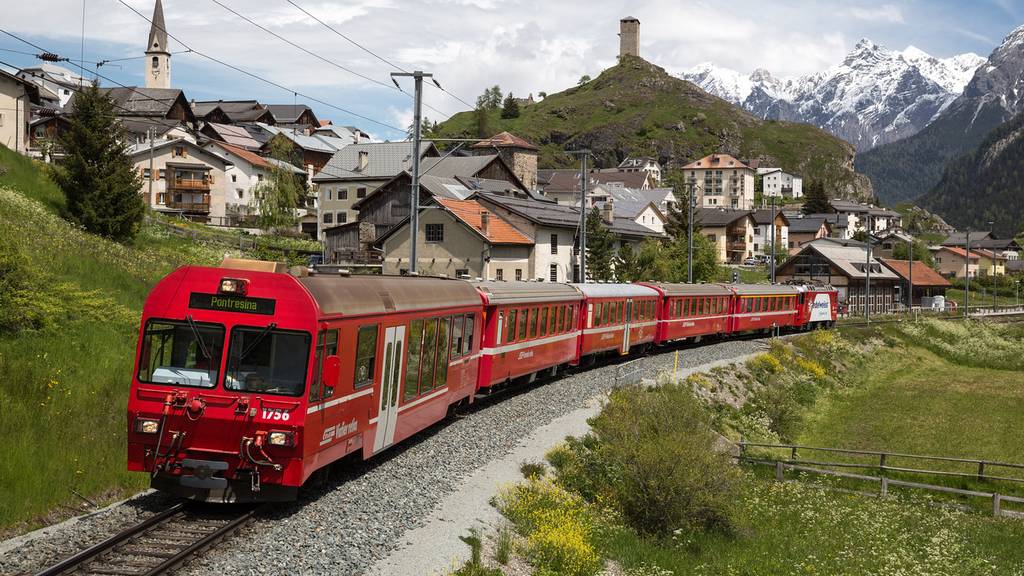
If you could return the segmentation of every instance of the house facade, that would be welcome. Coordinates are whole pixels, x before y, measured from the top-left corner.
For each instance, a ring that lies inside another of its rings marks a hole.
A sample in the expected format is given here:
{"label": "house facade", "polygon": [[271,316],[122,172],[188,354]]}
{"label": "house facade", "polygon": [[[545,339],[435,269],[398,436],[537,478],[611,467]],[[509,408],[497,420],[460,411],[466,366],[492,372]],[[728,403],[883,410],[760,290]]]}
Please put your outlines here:
{"label": "house facade", "polygon": [[143,177],[140,192],[152,209],[163,212],[176,213],[193,220],[218,224],[226,222],[228,191],[228,179],[226,175],[232,163],[214,150],[205,149],[186,139],[177,139],[134,145],[129,152],[135,167]]}
{"label": "house facade", "polygon": [[757,174],[761,179],[762,185],[761,189],[764,196],[775,196],[791,198],[800,198],[803,196],[802,189],[802,178],[784,171],[780,168],[757,168]]}
{"label": "house facade", "polygon": [[694,211],[694,220],[700,224],[700,234],[706,237],[715,246],[716,260],[720,263],[730,263],[737,264],[741,263],[747,258],[753,257],[754,232],[757,227],[750,210],[727,210],[711,208],[700,208]]}
{"label": "house facade", "polygon": [[225,212],[222,222],[211,216],[211,223],[228,226],[252,226],[254,217],[258,215],[258,209],[255,200],[255,188],[269,179],[275,166],[279,166],[289,171],[298,179],[305,179],[306,173],[300,168],[272,159],[262,157],[249,150],[222,142],[212,141],[202,147],[231,162],[225,169]]}
{"label": "house facade", "polygon": [[[836,288],[840,305],[849,315],[862,315],[867,305],[871,314],[889,313],[900,305],[898,285],[901,281],[900,277],[874,257],[868,258],[867,246],[859,242],[827,238],[810,241],[776,269],[776,280],[781,283],[792,281],[829,284]],[[870,285],[868,281],[868,270],[870,270]]]}
{"label": "house facade", "polygon": [[23,68],[17,73],[18,77],[36,84],[47,93],[51,104],[59,108],[64,108],[74,92],[84,85],[88,85],[90,81],[85,79],[66,68],[46,62],[38,66]]}
{"label": "house facade", "polygon": [[[773,211],[769,209],[753,211],[752,216],[754,220],[753,245],[751,249],[754,256],[767,256],[772,254],[772,233]],[[775,253],[788,252],[789,246],[789,220],[781,211],[775,210],[774,217]]]}
{"label": "house facade", "polygon": [[973,278],[978,276],[980,267],[980,256],[972,250],[969,257],[964,248],[951,246],[930,247],[936,267],[941,275],[948,278],[962,278],[969,277]]}
{"label": "house facade", "polygon": [[698,206],[704,208],[723,208],[737,210],[751,210],[753,206],[755,171],[737,159],[727,154],[713,154],[686,165],[682,169],[686,185],[695,187]]}
{"label": "house facade", "polygon": [[509,132],[502,132],[487,139],[472,145],[471,150],[474,155],[491,155],[497,153],[510,168],[526,189],[533,191],[538,187],[537,167],[539,147]]}
{"label": "house facade", "polygon": [[646,172],[650,175],[652,184],[656,186],[661,184],[662,180],[662,168],[657,159],[650,157],[627,157],[617,166],[617,171],[622,172]]}
{"label": "house facade", "polygon": [[827,218],[815,216],[806,216],[802,214],[797,214],[793,216],[787,216],[789,222],[787,247],[793,253],[805,244],[816,239],[831,237],[832,235],[831,227]]}
{"label": "house facade", "polygon": [[10,149],[23,154],[27,153],[29,145],[29,129],[31,110],[31,103],[39,103],[39,89],[35,84],[8,73],[0,69],[0,143]]}

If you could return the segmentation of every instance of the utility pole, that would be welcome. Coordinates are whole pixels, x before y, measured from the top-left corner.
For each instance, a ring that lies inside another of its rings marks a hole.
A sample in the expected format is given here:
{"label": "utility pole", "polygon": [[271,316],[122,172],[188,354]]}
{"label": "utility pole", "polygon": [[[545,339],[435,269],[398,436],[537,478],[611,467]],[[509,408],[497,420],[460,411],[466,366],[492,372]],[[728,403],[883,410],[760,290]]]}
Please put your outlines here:
{"label": "utility pole", "polygon": [[692,182],[689,186],[690,190],[687,198],[688,204],[688,254],[687,265],[688,269],[687,282],[693,284],[693,216],[695,201],[695,191],[696,183]]}
{"label": "utility pole", "polygon": [[147,129],[147,137],[149,140],[149,182],[148,187],[149,201],[150,207],[155,203],[153,194],[154,166],[154,155],[153,128],[151,127]]}
{"label": "utility pole", "polygon": [[392,72],[391,76],[394,83],[400,89],[396,77],[413,77],[415,82],[414,107],[413,145],[412,162],[412,181],[410,195],[410,258],[409,275],[417,275],[417,247],[418,225],[419,195],[419,182],[421,127],[422,89],[423,77],[431,78],[435,85],[440,86],[430,73],[425,73],[419,70],[410,73],[402,72]]}
{"label": "utility pole", "polygon": [[866,262],[865,271],[866,269],[865,286],[864,314],[866,322],[870,322],[870,282],[872,253],[871,230],[871,216],[867,215],[868,222],[866,238]]}
{"label": "utility pole", "polygon": [[966,228],[965,247],[965,278],[964,301],[965,302],[964,309],[964,317],[969,318],[969,301],[970,279],[969,261],[970,259],[970,228]]}
{"label": "utility pole", "polygon": [[581,283],[586,283],[586,231],[587,211],[586,202],[587,198],[588,174],[587,160],[590,153],[590,149],[576,151],[570,153],[581,156],[581,164],[580,181],[581,185],[580,206],[579,239],[579,274],[577,281]]}
{"label": "utility pole", "polygon": [[912,311],[913,305],[913,271],[914,255],[913,253],[914,247],[912,238],[908,238],[908,281],[909,285],[908,296],[908,309]]}
{"label": "utility pole", "polygon": [[771,285],[776,283],[776,267],[775,256],[777,251],[776,248],[776,226],[775,195],[771,194],[771,210],[772,214],[770,231],[771,231],[770,278]]}

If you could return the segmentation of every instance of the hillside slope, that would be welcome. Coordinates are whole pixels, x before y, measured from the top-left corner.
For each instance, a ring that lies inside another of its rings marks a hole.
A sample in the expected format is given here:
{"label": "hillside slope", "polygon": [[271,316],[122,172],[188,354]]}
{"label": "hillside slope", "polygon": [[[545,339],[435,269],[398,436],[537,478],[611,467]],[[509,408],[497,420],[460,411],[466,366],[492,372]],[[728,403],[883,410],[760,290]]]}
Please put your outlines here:
{"label": "hillside slope", "polygon": [[[872,196],[870,183],[852,170],[855,152],[853,146],[813,126],[777,121],[764,121],[639,58],[627,58],[590,82],[549,96],[535,104],[521,107],[519,118],[501,119],[499,110],[491,111],[489,119],[490,133],[507,130],[527,139],[541,147],[540,167],[574,167],[579,161],[565,151],[589,147],[598,159],[598,167],[614,167],[626,156],[649,155],[674,168],[713,152],[725,152],[741,158],[758,159],[812,179],[821,179],[835,197],[866,198]],[[441,123],[434,135],[440,137],[478,137],[473,112],[462,112]]]}
{"label": "hillside slope", "polygon": [[987,64],[978,69],[962,94],[926,128],[911,137],[888,144],[860,154],[856,161],[857,170],[869,176],[880,199],[890,203],[914,199],[929,191],[939,183],[946,165],[949,161],[976,148],[992,130],[1024,110],[1024,25],[1009,34],[990,56]]}
{"label": "hillside slope", "polygon": [[[1017,234],[1024,219],[1024,182],[1021,178],[1021,168],[1024,164],[1024,112],[1010,121],[993,130],[976,149],[952,161],[948,164],[938,185],[919,199],[921,205],[940,214],[953,225],[959,228],[992,229],[1002,237]],[[992,227],[987,224],[991,221],[996,222]]]}

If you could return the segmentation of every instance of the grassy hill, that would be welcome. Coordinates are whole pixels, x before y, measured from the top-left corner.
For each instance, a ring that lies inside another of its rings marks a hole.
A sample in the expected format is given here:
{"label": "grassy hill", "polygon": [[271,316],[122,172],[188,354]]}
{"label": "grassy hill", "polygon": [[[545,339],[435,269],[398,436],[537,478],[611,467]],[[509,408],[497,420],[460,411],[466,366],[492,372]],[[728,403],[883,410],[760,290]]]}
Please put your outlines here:
{"label": "grassy hill", "polygon": [[[95,501],[107,501],[145,487],[146,477],[125,472],[125,412],[140,314],[146,295],[155,282],[175,268],[187,263],[214,264],[228,253],[238,255],[237,239],[197,241],[177,235],[169,223],[148,222],[132,245],[123,245],[88,234],[60,217],[64,204],[61,192],[46,175],[46,168],[0,146],[0,439],[0,534],[29,528],[78,511],[83,502],[72,490]],[[262,244],[256,250],[269,258],[275,254]]]}
{"label": "grassy hill", "polygon": [[[489,112],[489,132],[507,130],[541,146],[540,167],[575,167],[579,161],[565,151],[590,147],[599,160],[599,167],[613,167],[626,156],[649,155],[676,168],[718,150],[743,158],[759,159],[812,179],[822,179],[833,196],[864,198],[871,195],[870,182],[852,170],[855,151],[853,146],[811,125],[762,120],[639,58],[627,58],[588,83],[551,95],[532,105],[520,107],[520,117],[512,119],[500,119],[500,109]],[[439,137],[469,137],[490,136],[477,134],[474,112],[462,112],[441,124],[433,135]]]}

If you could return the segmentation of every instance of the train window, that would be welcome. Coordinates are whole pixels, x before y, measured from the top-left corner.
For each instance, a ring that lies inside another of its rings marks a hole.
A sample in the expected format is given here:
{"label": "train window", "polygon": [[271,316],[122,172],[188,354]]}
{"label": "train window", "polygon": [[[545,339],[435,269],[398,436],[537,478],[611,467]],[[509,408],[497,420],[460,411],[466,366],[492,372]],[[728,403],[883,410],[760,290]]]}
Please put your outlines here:
{"label": "train window", "polygon": [[377,340],[378,326],[375,325],[359,327],[356,350],[356,359],[354,369],[354,388],[358,389],[366,386],[372,384],[374,376],[375,359],[377,347]]}
{"label": "train window", "polygon": [[431,390],[434,382],[435,369],[435,362],[437,355],[438,318],[432,318],[425,321],[423,335],[423,345],[421,361],[422,365],[420,381],[419,394],[423,394]]}
{"label": "train window", "polygon": [[475,314],[467,314],[465,317],[463,340],[463,355],[469,354],[472,350],[475,325]]}
{"label": "train window", "polygon": [[[596,307],[596,312],[593,316],[593,319],[591,325],[594,326],[601,326],[601,313],[604,307],[602,303],[598,303]],[[593,304],[590,304],[591,308],[595,308]]]}
{"label": "train window", "polygon": [[548,334],[555,334],[558,330],[558,324],[556,318],[557,313],[561,307],[559,306],[549,307],[549,313]]}
{"label": "train window", "polygon": [[548,307],[545,307],[540,310],[539,329],[539,336],[543,337],[548,334],[548,315],[549,311]]}
{"label": "train window", "polygon": [[513,342],[515,339],[516,334],[516,330],[517,310],[513,309],[508,311],[507,330],[507,334],[506,343]]}
{"label": "train window", "polygon": [[525,340],[527,335],[528,309],[521,309],[519,315],[518,340]]}
{"label": "train window", "polygon": [[438,388],[443,387],[446,383],[447,372],[449,360],[449,326],[451,319],[450,317],[443,317],[439,319],[437,331],[437,356],[433,388]]}
{"label": "train window", "polygon": [[310,388],[309,401],[314,402],[332,396],[337,382],[322,382],[322,371],[324,358],[333,355],[337,355],[338,349],[338,330],[330,330],[328,331],[320,331],[318,335],[317,344],[314,357],[315,367],[314,379]]}
{"label": "train window", "polygon": [[564,323],[563,325],[564,311],[565,307],[563,305],[559,305],[554,308],[552,316],[553,326],[554,326],[553,333],[559,333],[564,331]]}
{"label": "train window", "polygon": [[625,308],[625,302],[619,301],[617,305],[616,319],[617,323],[621,323],[625,322],[625,314],[624,316]]}
{"label": "train window", "polygon": [[211,388],[218,380],[225,329],[221,325],[151,320],[146,325],[139,365],[138,379],[142,382]]}
{"label": "train window", "polygon": [[461,357],[463,345],[462,341],[463,335],[463,315],[452,317],[451,336],[451,359],[454,360]]}
{"label": "train window", "polygon": [[423,320],[414,320],[410,322],[408,340],[408,349],[406,361],[406,376],[405,387],[403,395],[404,400],[409,400],[417,395],[418,389],[421,353],[421,348],[423,332]]}
{"label": "train window", "polygon": [[236,326],[231,331],[231,339],[228,350],[227,372],[224,387],[230,390],[297,396],[302,395],[305,390],[309,349],[312,339],[310,333],[272,330],[267,327],[252,327]]}
{"label": "train window", "polygon": [[746,298],[744,301],[744,311],[748,313],[752,312],[753,311],[753,307],[754,299],[752,298]]}

